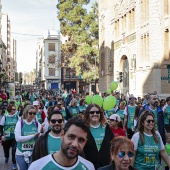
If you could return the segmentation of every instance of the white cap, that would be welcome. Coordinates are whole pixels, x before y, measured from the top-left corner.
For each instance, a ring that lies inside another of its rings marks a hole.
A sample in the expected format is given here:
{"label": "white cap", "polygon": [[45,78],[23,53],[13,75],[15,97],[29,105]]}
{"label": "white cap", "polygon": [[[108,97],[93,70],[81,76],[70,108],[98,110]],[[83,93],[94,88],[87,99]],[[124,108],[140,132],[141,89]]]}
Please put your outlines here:
{"label": "white cap", "polygon": [[33,105],[37,106],[35,105],[39,105],[39,101],[35,101],[34,100]]}
{"label": "white cap", "polygon": [[114,114],[110,116],[110,119],[117,120],[119,123],[121,121],[120,116],[118,114]]}

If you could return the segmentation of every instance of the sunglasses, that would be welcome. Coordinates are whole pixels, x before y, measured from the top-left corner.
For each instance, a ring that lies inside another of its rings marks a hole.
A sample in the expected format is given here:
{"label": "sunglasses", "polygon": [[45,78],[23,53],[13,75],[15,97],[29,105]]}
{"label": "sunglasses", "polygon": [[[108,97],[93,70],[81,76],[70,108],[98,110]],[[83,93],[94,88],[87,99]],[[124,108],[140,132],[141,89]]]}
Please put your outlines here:
{"label": "sunglasses", "polygon": [[152,123],[150,122],[155,123],[155,120],[151,120],[149,119],[145,121],[149,124]]}
{"label": "sunglasses", "polygon": [[36,112],[29,112],[27,113],[31,116],[32,115],[36,115]]}
{"label": "sunglasses", "polygon": [[95,114],[100,114],[100,111],[91,111],[88,113],[92,114],[97,113]]}
{"label": "sunglasses", "polygon": [[112,119],[108,119],[111,121],[117,121],[113,119]]}
{"label": "sunglasses", "polygon": [[[126,154],[124,151],[120,151],[118,154],[119,158],[124,158]],[[133,157],[134,155],[134,153],[132,152],[128,152],[127,155],[129,158]]]}
{"label": "sunglasses", "polygon": [[53,119],[50,120],[52,124],[55,124],[57,121],[59,124],[63,122],[63,119],[57,119],[59,120]]}
{"label": "sunglasses", "polygon": [[136,98],[129,98],[129,100],[134,100]]}
{"label": "sunglasses", "polygon": [[15,111],[17,109],[11,109]]}

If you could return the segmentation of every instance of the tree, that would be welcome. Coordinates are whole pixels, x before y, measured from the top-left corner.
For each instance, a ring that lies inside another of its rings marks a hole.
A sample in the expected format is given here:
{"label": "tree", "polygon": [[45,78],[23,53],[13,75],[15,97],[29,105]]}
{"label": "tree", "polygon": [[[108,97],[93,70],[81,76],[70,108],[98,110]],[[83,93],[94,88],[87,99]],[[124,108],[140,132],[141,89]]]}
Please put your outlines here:
{"label": "tree", "polygon": [[61,33],[68,36],[69,40],[66,44],[62,45],[61,49],[64,54],[65,58],[64,57],[64,62],[68,64],[69,67],[74,68],[75,68],[76,74],[77,76],[81,74],[83,79],[94,79],[98,78],[99,55],[98,44],[98,3],[94,3],[92,7],[92,9],[88,14],[85,6],[90,2],[87,0],[60,0],[57,6],[59,10],[58,15],[58,19],[60,20],[61,26]]}

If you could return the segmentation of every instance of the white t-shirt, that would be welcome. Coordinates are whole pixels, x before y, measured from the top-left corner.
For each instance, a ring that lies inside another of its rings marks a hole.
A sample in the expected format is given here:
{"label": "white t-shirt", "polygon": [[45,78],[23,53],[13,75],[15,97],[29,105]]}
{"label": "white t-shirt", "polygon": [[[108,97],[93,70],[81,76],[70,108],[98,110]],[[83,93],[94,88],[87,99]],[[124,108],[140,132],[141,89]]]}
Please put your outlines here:
{"label": "white t-shirt", "polygon": [[77,161],[74,165],[70,167],[66,167],[62,166],[55,161],[51,153],[50,155],[48,155],[36,161],[31,164],[28,170],[49,170],[47,169],[52,170],[95,170],[93,164],[80,156],[78,156],[78,160]]}

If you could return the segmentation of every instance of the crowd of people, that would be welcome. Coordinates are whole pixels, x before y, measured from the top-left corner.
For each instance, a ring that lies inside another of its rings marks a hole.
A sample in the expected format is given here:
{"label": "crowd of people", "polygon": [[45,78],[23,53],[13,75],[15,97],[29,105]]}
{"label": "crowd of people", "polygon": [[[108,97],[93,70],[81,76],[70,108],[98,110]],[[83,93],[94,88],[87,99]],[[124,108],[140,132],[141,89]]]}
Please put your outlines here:
{"label": "crowd of people", "polygon": [[[103,93],[99,95],[104,99],[109,95],[116,97],[116,105],[109,110],[104,110],[103,107],[95,103],[87,104],[85,96],[73,92],[49,90],[42,90],[24,89],[22,93],[18,93],[13,100],[9,100],[3,89],[1,101],[7,103],[7,108],[0,107],[3,116],[0,122],[0,135],[5,157],[4,163],[8,164],[10,156],[12,158],[13,169],[24,170],[46,170],[50,169],[67,170],[147,170],[163,169],[163,163],[166,170],[170,169],[170,96],[165,99],[160,99],[159,95],[155,92],[149,93],[142,98],[128,93],[121,95],[118,91],[114,91],[110,94]],[[10,147],[12,151],[10,155]]]}

